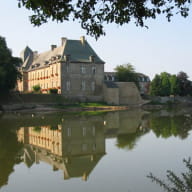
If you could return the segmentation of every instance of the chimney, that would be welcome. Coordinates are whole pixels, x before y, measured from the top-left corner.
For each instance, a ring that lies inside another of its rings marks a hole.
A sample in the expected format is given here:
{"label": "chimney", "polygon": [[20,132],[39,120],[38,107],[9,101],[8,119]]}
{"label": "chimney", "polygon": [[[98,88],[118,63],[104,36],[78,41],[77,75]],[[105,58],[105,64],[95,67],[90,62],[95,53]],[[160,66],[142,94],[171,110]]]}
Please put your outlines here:
{"label": "chimney", "polygon": [[85,43],[85,36],[81,36],[80,39],[82,45],[86,44]]}
{"label": "chimney", "polygon": [[52,51],[58,46],[55,45],[51,45],[51,49]]}
{"label": "chimney", "polygon": [[63,46],[67,39],[68,38],[62,37],[61,40],[61,45]]}
{"label": "chimney", "polygon": [[37,58],[38,54],[38,51],[34,51],[33,53],[33,57],[36,58]]}

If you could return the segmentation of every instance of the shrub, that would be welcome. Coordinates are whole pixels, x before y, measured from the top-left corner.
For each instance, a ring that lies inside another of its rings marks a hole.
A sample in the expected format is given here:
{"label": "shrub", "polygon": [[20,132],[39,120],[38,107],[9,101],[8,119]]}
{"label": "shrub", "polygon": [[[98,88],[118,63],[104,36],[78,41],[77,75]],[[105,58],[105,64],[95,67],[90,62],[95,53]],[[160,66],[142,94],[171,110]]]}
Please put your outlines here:
{"label": "shrub", "polygon": [[41,92],[41,88],[39,84],[37,85],[35,85],[32,87],[34,92],[36,93],[40,93]]}
{"label": "shrub", "polygon": [[183,161],[187,169],[187,171],[181,173],[181,176],[176,175],[173,171],[167,170],[167,174],[166,177],[167,183],[155,176],[151,173],[147,176],[151,181],[156,183],[161,187],[165,190],[163,191],[172,192],[191,192],[192,190],[192,165],[190,157],[188,160],[184,159]]}
{"label": "shrub", "polygon": [[52,94],[58,94],[58,89],[54,88],[50,88],[52,89],[49,89],[49,93]]}

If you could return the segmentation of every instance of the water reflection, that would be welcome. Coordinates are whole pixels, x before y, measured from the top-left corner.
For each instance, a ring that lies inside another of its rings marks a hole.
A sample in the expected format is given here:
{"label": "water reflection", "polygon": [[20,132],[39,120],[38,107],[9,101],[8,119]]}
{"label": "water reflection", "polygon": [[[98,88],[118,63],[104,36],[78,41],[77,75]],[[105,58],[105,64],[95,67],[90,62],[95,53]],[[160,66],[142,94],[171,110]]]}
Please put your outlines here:
{"label": "water reflection", "polygon": [[14,173],[14,166],[22,161],[20,159],[19,156],[20,155],[19,153],[22,148],[22,144],[17,141],[17,136],[15,131],[8,129],[8,127],[4,126],[0,126],[1,133],[0,134],[0,187],[7,184],[8,182],[9,176],[13,171]]}
{"label": "water reflection", "polygon": [[184,115],[178,114],[170,115],[170,113],[147,113],[141,110],[134,110],[130,111],[110,112],[95,116],[73,115],[61,114],[37,115],[33,117],[31,115],[17,116],[3,116],[0,120],[0,186],[7,184],[9,176],[14,170],[14,165],[23,162],[25,163],[27,167],[31,167],[34,164],[42,162],[49,164],[53,167],[53,171],[62,170],[64,179],[67,179],[79,177],[86,181],[91,173],[102,158],[106,153],[105,140],[111,138],[116,138],[116,146],[120,148],[131,150],[135,147],[141,137],[151,131],[153,131],[157,137],[167,138],[171,136],[177,136],[183,139],[187,137],[191,129],[192,117],[190,114]]}
{"label": "water reflection", "polygon": [[160,112],[162,113],[157,113],[151,114],[149,119],[150,125],[150,130],[151,128],[157,137],[168,138],[172,136],[181,138],[182,139],[186,139],[189,134],[189,132],[192,128],[192,115],[188,113],[180,115],[182,114],[179,113],[178,115],[174,113],[168,113],[165,111]]}

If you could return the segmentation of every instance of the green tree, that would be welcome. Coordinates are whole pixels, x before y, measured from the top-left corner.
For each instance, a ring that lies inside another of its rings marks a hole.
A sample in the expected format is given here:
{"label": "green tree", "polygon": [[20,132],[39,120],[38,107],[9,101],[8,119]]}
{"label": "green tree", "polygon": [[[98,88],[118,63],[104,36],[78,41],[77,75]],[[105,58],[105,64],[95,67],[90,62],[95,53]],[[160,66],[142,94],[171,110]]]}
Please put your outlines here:
{"label": "green tree", "polygon": [[171,95],[178,95],[179,93],[179,83],[178,79],[176,75],[171,75],[169,80],[170,82],[170,87],[171,85],[170,90]]}
{"label": "green tree", "polygon": [[109,0],[76,0],[78,1],[70,0],[18,0],[19,7],[23,6],[28,9],[33,11],[35,13],[30,18],[32,24],[38,26],[44,23],[48,22],[49,19],[54,20],[58,22],[62,22],[70,20],[74,20],[78,21],[81,25],[81,27],[87,31],[87,34],[94,36],[97,38],[101,35],[105,35],[104,26],[103,26],[106,22],[107,24],[114,23],[121,25],[134,21],[137,26],[145,26],[144,20],[149,19],[155,19],[159,14],[163,14],[170,21],[171,17],[176,13],[181,15],[183,17],[187,17],[189,12],[190,2],[189,0],[171,0],[167,1],[163,0],[150,0],[152,1],[144,0],[117,0],[113,1]]}
{"label": "green tree", "polygon": [[161,95],[160,94],[161,88],[161,80],[160,75],[156,74],[154,78],[151,82],[150,87],[150,95],[157,96]]}
{"label": "green tree", "polygon": [[8,48],[6,44],[6,42],[4,38],[0,36],[0,93],[6,93],[10,90],[15,88],[17,81],[17,80],[21,79],[21,74],[18,70],[17,68],[20,65],[21,61],[19,58],[15,57],[13,57],[11,52]]}
{"label": "green tree", "polygon": [[182,71],[178,73],[177,76],[179,87],[179,95],[182,96],[191,95],[192,93],[192,85],[191,81],[188,80],[188,75],[184,72]]}
{"label": "green tree", "polygon": [[171,91],[170,80],[169,82],[170,74],[166,72],[163,72],[160,74],[161,82],[160,96],[169,96]]}
{"label": "green tree", "polygon": [[133,65],[129,64],[125,64],[123,65],[119,65],[115,67],[117,68],[113,69],[116,71],[116,76],[118,80],[118,81],[123,82],[134,82],[139,89],[139,82],[137,73],[136,73],[134,68]]}

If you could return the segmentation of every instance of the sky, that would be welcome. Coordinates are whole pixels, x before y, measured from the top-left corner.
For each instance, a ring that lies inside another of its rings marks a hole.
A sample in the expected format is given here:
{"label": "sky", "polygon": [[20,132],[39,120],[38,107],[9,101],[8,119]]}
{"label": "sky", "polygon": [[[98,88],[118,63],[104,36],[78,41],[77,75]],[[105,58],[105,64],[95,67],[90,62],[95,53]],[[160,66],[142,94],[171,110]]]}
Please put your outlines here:
{"label": "sky", "polygon": [[7,45],[12,51],[13,55],[19,57],[21,51],[28,45],[33,51],[37,51],[40,53],[50,49],[50,45],[55,44],[59,46],[61,43],[61,37],[66,37],[69,39],[78,39],[83,35],[101,59],[105,61],[105,71],[113,71],[116,66],[118,65],[130,63],[134,66],[136,71],[148,75],[152,80],[156,74],[160,74],[162,72],[167,72],[172,74],[176,74],[181,71],[186,72],[192,81],[192,69],[191,65],[192,59],[192,17],[190,14],[186,19],[179,16],[174,16],[171,22],[167,22],[165,18],[161,16],[154,20],[147,20],[146,23],[148,25],[149,29],[137,27],[132,23],[121,26],[114,24],[104,25],[105,29],[106,35],[101,37],[96,41],[94,37],[86,35],[86,31],[82,30],[79,23],[71,21],[67,21],[63,23],[50,22],[39,27],[35,27],[30,23],[29,16],[33,13],[23,8],[18,8],[17,4],[17,0],[1,0],[0,5],[1,9],[0,14],[0,35],[6,38]]}

